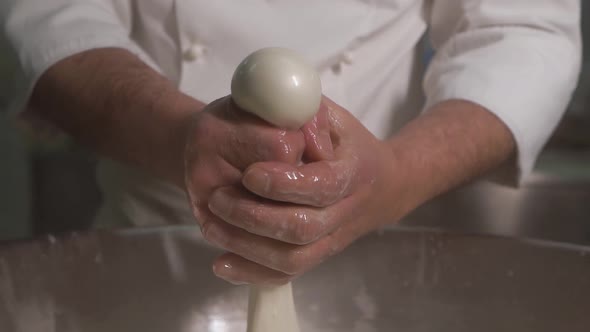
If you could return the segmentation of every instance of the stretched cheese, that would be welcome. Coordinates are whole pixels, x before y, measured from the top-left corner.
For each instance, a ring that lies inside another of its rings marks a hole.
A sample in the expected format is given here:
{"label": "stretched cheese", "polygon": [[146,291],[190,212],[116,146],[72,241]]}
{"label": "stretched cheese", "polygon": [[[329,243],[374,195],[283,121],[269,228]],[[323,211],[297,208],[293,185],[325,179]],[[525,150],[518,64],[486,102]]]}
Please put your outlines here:
{"label": "stretched cheese", "polygon": [[251,286],[250,290],[248,310],[248,325],[247,332],[300,332],[293,299],[291,282],[285,285],[273,287]]}
{"label": "stretched cheese", "polygon": [[[315,115],[319,109],[322,96],[321,82],[318,74],[315,69],[300,56],[291,50],[280,48],[266,48],[255,52],[244,59],[237,68],[232,79],[231,88],[232,99],[241,109],[254,114],[272,124],[279,127],[289,129],[298,129]],[[291,283],[282,286],[274,287],[251,286],[250,290],[248,310],[248,325],[247,332],[299,332],[297,317],[294,305]]]}

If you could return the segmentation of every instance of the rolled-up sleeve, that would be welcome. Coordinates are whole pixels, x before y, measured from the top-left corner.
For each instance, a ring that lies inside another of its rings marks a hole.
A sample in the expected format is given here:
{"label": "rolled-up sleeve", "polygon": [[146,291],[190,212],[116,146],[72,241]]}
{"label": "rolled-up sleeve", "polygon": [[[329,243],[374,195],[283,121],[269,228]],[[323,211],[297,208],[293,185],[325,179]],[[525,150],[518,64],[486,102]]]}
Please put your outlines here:
{"label": "rolled-up sleeve", "polygon": [[581,63],[580,0],[450,0],[431,2],[430,11],[431,42],[436,50],[436,54],[428,69],[424,82],[424,87],[427,98],[427,108],[443,101],[453,99],[467,100],[482,106],[497,116],[511,131],[516,141],[518,152],[516,160],[510,165],[506,165],[502,174],[508,175],[496,180],[509,184],[518,184],[532,169],[538,155],[565,111],[577,83]]}
{"label": "rolled-up sleeve", "polygon": [[8,112],[17,112],[25,108],[36,81],[53,64],[71,55],[95,48],[114,47],[126,49],[136,54],[153,67],[155,66],[148,57],[129,37],[129,21],[126,15],[130,14],[127,0],[21,0],[1,0],[0,5],[0,48],[8,51],[7,55],[16,68],[7,85],[11,91],[7,94],[11,99],[8,103]]}

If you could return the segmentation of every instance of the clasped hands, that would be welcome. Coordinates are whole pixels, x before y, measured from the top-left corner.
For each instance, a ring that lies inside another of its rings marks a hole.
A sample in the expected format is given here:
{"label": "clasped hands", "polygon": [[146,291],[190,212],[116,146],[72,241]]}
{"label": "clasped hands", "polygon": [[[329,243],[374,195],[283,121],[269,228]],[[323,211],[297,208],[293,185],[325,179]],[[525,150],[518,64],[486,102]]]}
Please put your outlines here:
{"label": "clasped hands", "polygon": [[298,130],[286,130],[277,128],[237,108],[229,96],[211,103],[194,116],[186,137],[185,164],[185,185],[193,212],[206,240],[227,252],[214,260],[213,269],[216,275],[234,284],[256,284],[275,285],[287,283],[342,250],[363,235],[399,217],[401,209],[396,199],[400,186],[394,182],[404,178],[396,174],[395,157],[385,142],[376,138],[350,113],[324,96],[317,116]]}

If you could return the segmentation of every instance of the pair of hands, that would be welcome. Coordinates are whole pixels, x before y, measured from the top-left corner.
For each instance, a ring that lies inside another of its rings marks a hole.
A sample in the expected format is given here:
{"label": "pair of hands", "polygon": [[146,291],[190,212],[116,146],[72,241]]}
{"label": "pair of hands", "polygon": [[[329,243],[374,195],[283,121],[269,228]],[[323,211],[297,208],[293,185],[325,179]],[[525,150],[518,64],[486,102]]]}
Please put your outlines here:
{"label": "pair of hands", "polygon": [[392,183],[395,170],[394,156],[386,143],[377,139],[351,114],[327,98],[323,99],[320,110],[314,119],[299,130],[285,130],[277,128],[237,108],[229,96],[209,104],[202,112],[196,114],[188,133],[185,155],[185,184],[193,212],[206,240],[228,252],[215,260],[212,267],[216,275],[234,284],[259,284],[274,285],[286,283],[340,251],[356,239],[399,216],[399,206],[392,200],[396,195]]}

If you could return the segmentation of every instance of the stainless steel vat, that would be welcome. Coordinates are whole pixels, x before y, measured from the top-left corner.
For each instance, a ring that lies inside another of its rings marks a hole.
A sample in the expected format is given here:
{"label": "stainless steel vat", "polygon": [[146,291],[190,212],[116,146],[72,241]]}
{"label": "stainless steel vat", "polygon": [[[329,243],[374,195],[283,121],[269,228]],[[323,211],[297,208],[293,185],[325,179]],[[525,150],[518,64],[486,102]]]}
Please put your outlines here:
{"label": "stainless steel vat", "polygon": [[[295,282],[295,296],[303,332],[434,332],[487,332],[509,331],[520,332],[587,332],[590,328],[590,248],[556,243],[485,236],[471,236],[424,230],[399,228],[367,236],[340,255]],[[30,242],[15,242],[0,245],[0,331],[37,332],[245,332],[246,288],[229,285],[215,278],[208,266],[218,252],[202,242],[196,228],[182,227],[110,233],[71,234],[62,238],[49,237]]]}

